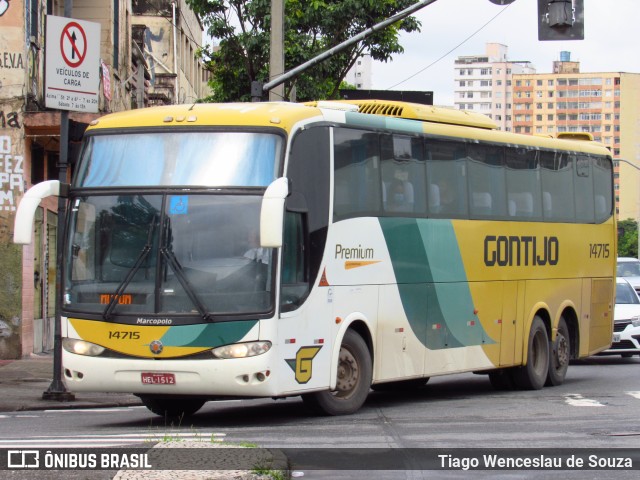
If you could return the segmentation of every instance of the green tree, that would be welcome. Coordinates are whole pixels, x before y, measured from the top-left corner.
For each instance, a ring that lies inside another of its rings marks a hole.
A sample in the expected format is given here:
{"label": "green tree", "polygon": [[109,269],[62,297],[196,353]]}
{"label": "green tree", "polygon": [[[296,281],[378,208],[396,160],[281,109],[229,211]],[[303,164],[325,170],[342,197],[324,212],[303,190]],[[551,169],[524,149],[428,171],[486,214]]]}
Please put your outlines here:
{"label": "green tree", "polygon": [[638,223],[632,219],[628,219],[624,220],[618,221],[618,256],[623,257],[631,257],[638,258]]}
{"label": "green tree", "polygon": [[[212,75],[210,83],[213,93],[207,100],[215,102],[236,101],[247,101],[251,99],[251,82],[255,80],[267,82],[269,77],[270,0],[186,0],[188,4],[201,19],[209,36],[218,44],[213,47],[206,47],[200,52]],[[285,67],[287,71],[303,63],[412,5],[417,0],[285,0],[285,17],[284,33]],[[399,42],[399,32],[420,31],[420,22],[414,17],[408,17],[376,33],[302,73],[285,84],[285,96],[288,97],[295,84],[297,101],[336,98],[345,75],[363,53],[369,52],[374,60],[387,62],[396,54],[404,51]]]}

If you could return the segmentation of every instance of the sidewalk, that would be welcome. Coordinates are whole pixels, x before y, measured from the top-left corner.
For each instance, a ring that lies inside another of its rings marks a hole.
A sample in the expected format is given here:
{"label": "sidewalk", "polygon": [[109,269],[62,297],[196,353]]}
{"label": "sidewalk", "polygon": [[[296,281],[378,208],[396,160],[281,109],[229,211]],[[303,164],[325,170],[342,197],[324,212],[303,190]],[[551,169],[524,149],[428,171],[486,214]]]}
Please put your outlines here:
{"label": "sidewalk", "polygon": [[[69,401],[43,400],[42,395],[51,385],[53,374],[53,355],[49,353],[35,354],[26,359],[14,360],[0,360],[0,412],[37,410],[95,408],[143,405],[137,396],[124,393],[73,393],[76,399]],[[149,470],[120,470],[113,479],[118,480],[167,480],[180,477],[191,480],[272,480],[271,475],[263,475],[247,470]],[[170,443],[161,442],[152,448],[207,448],[234,447],[233,445],[191,442]],[[251,455],[256,451],[247,448],[243,456]],[[290,478],[287,471],[284,478]]]}
{"label": "sidewalk", "polygon": [[17,360],[0,360],[0,388],[3,392],[0,396],[0,412],[31,410],[66,409],[75,408],[95,408],[121,406],[141,405],[141,401],[135,395],[123,393],[73,393],[75,399],[70,401],[48,400],[42,400],[42,394],[49,389],[53,376],[53,356],[50,352],[41,354],[33,354],[29,358]]}

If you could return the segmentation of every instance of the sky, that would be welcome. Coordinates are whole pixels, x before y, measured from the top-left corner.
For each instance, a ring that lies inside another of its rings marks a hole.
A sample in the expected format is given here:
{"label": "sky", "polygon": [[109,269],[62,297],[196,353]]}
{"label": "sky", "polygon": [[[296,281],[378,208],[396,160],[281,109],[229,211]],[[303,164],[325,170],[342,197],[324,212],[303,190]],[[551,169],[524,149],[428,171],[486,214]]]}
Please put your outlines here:
{"label": "sky", "polygon": [[458,56],[485,55],[485,43],[500,43],[508,46],[507,59],[513,61],[530,61],[539,73],[551,73],[553,60],[559,60],[561,50],[571,52],[571,61],[580,61],[580,72],[617,72],[640,73],[640,50],[638,46],[640,35],[640,0],[584,0],[585,39],[569,41],[538,41],[537,12],[537,0],[516,0],[509,6],[496,5],[487,0],[438,0],[414,14],[422,23],[421,31],[402,35],[400,41],[405,51],[387,63],[373,62],[372,88],[382,90],[425,90],[434,92],[434,105],[453,105],[454,75],[454,61]]}

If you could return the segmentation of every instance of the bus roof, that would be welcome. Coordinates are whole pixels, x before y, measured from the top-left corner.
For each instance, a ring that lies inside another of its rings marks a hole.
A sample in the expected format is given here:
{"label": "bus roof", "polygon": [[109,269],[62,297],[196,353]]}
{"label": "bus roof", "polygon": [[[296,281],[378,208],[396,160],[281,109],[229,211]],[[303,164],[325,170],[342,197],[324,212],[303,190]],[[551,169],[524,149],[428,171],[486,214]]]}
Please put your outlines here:
{"label": "bus roof", "polygon": [[481,141],[528,146],[542,148],[571,150],[611,156],[604,145],[589,140],[588,136],[564,136],[564,140],[546,136],[518,134],[497,130],[496,124],[487,116],[477,113],[405,102],[374,100],[337,100],[333,101],[316,101],[303,104],[284,102],[222,103],[203,103],[154,107],[119,112],[106,115],[92,122],[88,130],[172,126],[176,127],[209,126],[241,126],[276,127],[290,133],[298,122],[313,120],[401,131],[411,134],[423,133]]}

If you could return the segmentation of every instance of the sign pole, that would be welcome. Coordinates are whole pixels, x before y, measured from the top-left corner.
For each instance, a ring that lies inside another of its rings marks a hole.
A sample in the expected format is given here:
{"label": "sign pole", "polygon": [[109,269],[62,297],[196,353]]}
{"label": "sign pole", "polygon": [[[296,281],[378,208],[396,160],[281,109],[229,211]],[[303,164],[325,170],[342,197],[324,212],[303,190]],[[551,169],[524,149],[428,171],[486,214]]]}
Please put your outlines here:
{"label": "sign pole", "polygon": [[[63,299],[62,283],[63,279],[62,271],[63,261],[63,247],[66,228],[66,200],[61,194],[58,199],[58,204],[56,246],[56,284],[54,334],[53,379],[49,387],[42,395],[42,400],[75,401],[75,395],[67,390],[62,379],[62,343],[61,320],[61,307]],[[61,110],[59,172],[59,181],[63,184],[67,183],[69,116],[68,110]],[[64,0],[64,17],[71,17],[73,4],[71,0]]]}

